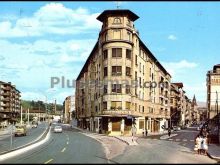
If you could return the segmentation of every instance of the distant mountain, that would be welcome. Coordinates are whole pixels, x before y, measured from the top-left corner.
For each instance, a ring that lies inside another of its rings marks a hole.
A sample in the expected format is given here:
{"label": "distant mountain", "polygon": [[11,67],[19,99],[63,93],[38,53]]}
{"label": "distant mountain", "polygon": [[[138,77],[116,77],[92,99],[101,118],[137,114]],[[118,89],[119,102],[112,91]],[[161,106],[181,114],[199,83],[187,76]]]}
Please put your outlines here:
{"label": "distant mountain", "polygon": [[206,107],[207,106],[206,103],[207,102],[203,102],[197,101],[198,108],[199,107]]}

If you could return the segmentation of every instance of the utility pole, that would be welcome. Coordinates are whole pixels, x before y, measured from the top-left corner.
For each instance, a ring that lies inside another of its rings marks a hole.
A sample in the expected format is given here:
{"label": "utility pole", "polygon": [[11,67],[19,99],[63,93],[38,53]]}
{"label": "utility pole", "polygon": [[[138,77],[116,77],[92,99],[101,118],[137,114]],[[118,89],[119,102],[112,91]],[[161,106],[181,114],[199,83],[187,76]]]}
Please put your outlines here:
{"label": "utility pole", "polygon": [[29,107],[28,109],[28,126],[29,124]]}
{"label": "utility pole", "polygon": [[23,109],[21,105],[21,119],[20,123],[22,126],[22,113]]}
{"label": "utility pole", "polygon": [[55,98],[55,100],[54,107],[55,105],[54,109],[54,113],[56,116],[57,108],[57,102]]}

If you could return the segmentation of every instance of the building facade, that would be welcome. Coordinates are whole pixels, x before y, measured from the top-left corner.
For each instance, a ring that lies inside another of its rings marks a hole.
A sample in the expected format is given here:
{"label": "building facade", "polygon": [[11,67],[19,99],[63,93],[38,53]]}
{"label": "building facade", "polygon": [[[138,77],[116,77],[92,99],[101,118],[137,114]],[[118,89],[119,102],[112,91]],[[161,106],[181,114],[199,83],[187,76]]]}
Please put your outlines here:
{"label": "building facade", "polygon": [[208,107],[207,113],[207,117],[210,119],[217,115],[217,111],[220,112],[220,104],[218,103],[220,100],[220,64],[213,66],[213,70],[208,71],[207,76],[207,84],[206,82],[207,88],[207,109]]}
{"label": "building facade", "polygon": [[72,119],[72,112],[75,111],[75,96],[70,96],[66,97],[63,103],[63,122],[66,123],[70,124]]}
{"label": "building facade", "polygon": [[187,97],[186,93],[183,89],[183,83],[179,82],[177,83],[171,83],[170,101],[171,121],[171,126],[180,126],[191,125],[194,123],[199,121],[199,115],[197,107],[198,107],[197,104],[196,100],[195,95],[192,101]]}
{"label": "building facade", "polygon": [[157,132],[162,131],[161,125],[166,125],[170,117],[170,104],[169,100],[170,94],[170,82],[171,76],[164,68],[140,39],[138,31],[134,28],[134,21],[138,19],[139,17],[129,10],[106,10],[96,18],[103,23],[98,40],[77,78],[75,95],[76,97],[76,115],[79,127],[88,129],[91,131],[109,134],[112,135],[120,135],[131,134],[131,128],[136,126],[136,133],[139,134],[146,129],[150,132]]}
{"label": "building facade", "polygon": [[8,125],[9,121],[11,123],[15,121],[16,121],[16,117],[19,115],[21,108],[20,91],[13,85],[9,81],[8,83],[0,81],[0,121],[1,125]]}

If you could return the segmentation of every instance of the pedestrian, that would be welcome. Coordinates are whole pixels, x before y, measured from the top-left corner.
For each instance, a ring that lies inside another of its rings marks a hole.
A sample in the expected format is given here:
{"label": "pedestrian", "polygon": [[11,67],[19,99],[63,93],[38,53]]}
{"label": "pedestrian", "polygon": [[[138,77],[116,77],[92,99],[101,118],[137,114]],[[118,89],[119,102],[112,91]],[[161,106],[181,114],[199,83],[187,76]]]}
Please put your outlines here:
{"label": "pedestrian", "polygon": [[198,141],[198,154],[201,154],[202,150],[202,147],[203,143],[202,145],[203,141],[202,134],[199,134]]}
{"label": "pedestrian", "polygon": [[171,130],[169,126],[168,131],[168,136],[170,137],[171,134]]}
{"label": "pedestrian", "polygon": [[199,135],[197,135],[195,140],[195,144],[194,151],[195,151],[199,154],[198,146],[199,140]]}
{"label": "pedestrian", "polygon": [[203,140],[203,149],[205,153],[205,155],[207,155],[208,149],[208,137],[206,135]]}
{"label": "pedestrian", "polygon": [[136,128],[134,124],[132,128],[131,127],[132,137],[132,142],[134,141],[133,138],[134,140],[134,136],[136,133]]}
{"label": "pedestrian", "polygon": [[148,133],[148,132],[147,128],[146,131],[146,137]]}

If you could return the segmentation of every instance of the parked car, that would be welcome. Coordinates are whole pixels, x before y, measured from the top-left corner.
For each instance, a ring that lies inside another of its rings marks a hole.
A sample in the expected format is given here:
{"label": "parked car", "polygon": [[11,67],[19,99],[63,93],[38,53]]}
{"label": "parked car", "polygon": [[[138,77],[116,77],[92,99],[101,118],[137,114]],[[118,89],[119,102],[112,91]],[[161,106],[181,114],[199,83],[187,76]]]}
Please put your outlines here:
{"label": "parked car", "polygon": [[26,136],[27,134],[27,130],[26,125],[16,125],[15,127],[15,131],[14,135],[17,136],[21,136],[19,135]]}
{"label": "parked car", "polygon": [[173,126],[173,130],[176,131],[180,130],[182,129],[178,126]]}
{"label": "parked car", "polygon": [[55,126],[54,128],[54,132],[57,133],[62,133],[62,126]]}

